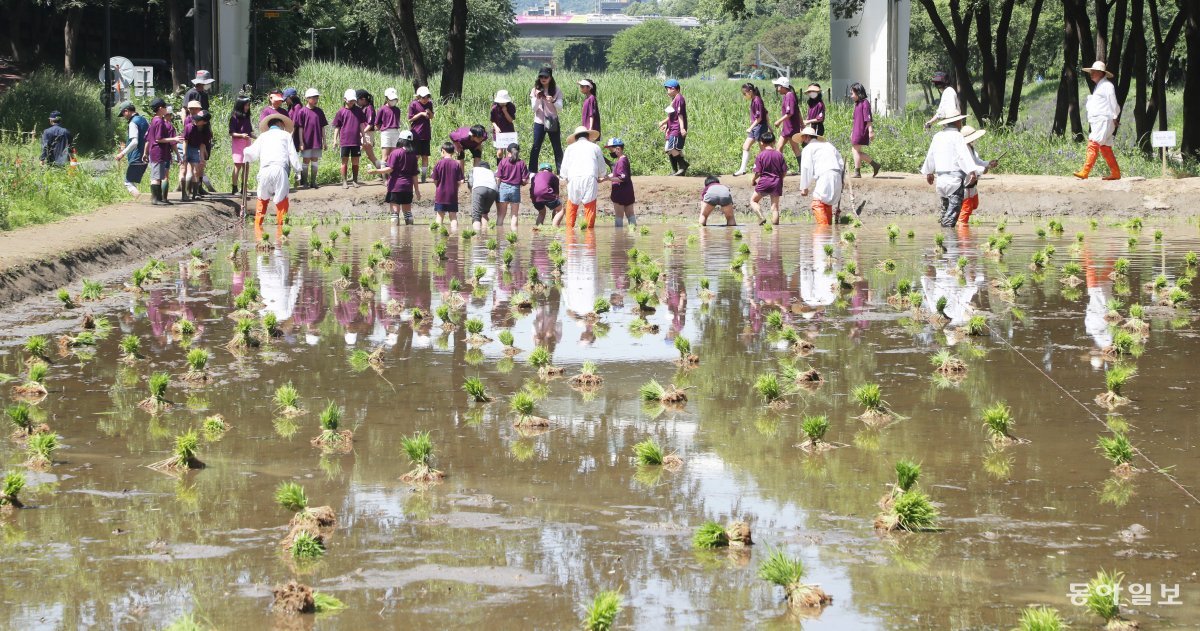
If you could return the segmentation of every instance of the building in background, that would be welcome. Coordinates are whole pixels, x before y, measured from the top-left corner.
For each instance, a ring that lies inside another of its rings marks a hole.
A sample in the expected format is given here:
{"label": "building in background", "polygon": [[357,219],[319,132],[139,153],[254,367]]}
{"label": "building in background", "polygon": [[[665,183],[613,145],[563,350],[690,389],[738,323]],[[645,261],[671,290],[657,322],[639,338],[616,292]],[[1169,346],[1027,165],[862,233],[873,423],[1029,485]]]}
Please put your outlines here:
{"label": "building in background", "polygon": [[871,100],[872,108],[877,115],[900,113],[906,106],[906,97],[911,7],[910,0],[864,0],[862,11],[848,20],[830,20],[831,83],[828,96],[835,99],[848,99],[848,87],[855,82],[863,83]]}

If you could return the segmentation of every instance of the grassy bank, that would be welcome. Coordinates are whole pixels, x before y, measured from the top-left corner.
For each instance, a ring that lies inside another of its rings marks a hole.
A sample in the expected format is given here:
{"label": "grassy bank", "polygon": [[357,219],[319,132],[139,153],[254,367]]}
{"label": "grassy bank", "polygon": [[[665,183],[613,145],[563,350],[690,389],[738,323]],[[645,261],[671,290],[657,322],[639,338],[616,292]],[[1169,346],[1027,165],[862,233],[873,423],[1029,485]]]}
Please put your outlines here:
{"label": "grassy bank", "polygon": [[[121,184],[123,167],[102,173],[42,171],[37,165],[37,141],[9,133],[0,144],[0,158],[17,167],[0,174],[0,226],[16,227],[53,220],[126,198]],[[81,80],[67,80],[52,74],[37,73],[0,98],[0,129],[41,130],[46,113],[55,108],[65,111],[68,126],[77,133],[83,159],[110,161],[110,149],[123,134],[124,121],[115,115],[112,129],[106,131],[94,84]],[[626,72],[608,72],[591,75],[598,85],[604,135],[624,138],[635,175],[668,173],[668,163],[661,149],[664,138],[656,126],[668,101],[658,79]],[[738,81],[689,79],[682,82],[691,117],[687,151],[694,175],[731,173],[738,167],[747,121],[747,102],[741,97]],[[978,142],[983,158],[1003,157],[999,173],[1070,175],[1083,161],[1084,145],[1048,135],[1044,115],[1053,105],[1053,92],[1034,86],[1022,110],[1037,129],[995,130]],[[505,74],[475,73],[468,76],[462,100],[438,107],[433,136],[439,142],[458,126],[487,123],[493,93],[506,88],[518,102],[518,130],[527,156],[531,122],[526,97],[534,79],[530,72]],[[280,86],[317,87],[325,96],[322,105],[332,120],[345,88],[366,88],[380,100],[386,87],[397,87],[405,104],[411,92],[402,78],[342,65],[317,63],[303,66],[295,76],[278,78]],[[923,159],[931,135],[921,125],[928,116],[926,108],[914,106],[903,114],[876,121],[877,138],[870,151],[889,171],[915,172]],[[233,98],[220,94],[211,101],[217,143],[208,170],[220,190],[229,190],[231,160],[226,129]],[[1132,124],[1129,120],[1118,139],[1118,155],[1126,176],[1158,177],[1161,165],[1133,148]],[[849,160],[850,105],[828,103],[827,134]],[[569,130],[579,123],[581,99],[573,75],[563,75],[561,87],[567,95],[562,125]],[[326,183],[339,181],[337,151],[331,151],[322,160],[320,177]],[[778,117],[779,98],[766,81],[760,82],[771,118]],[[548,142],[542,152],[542,160],[552,158]],[[178,111],[182,104],[177,96],[172,102]]]}

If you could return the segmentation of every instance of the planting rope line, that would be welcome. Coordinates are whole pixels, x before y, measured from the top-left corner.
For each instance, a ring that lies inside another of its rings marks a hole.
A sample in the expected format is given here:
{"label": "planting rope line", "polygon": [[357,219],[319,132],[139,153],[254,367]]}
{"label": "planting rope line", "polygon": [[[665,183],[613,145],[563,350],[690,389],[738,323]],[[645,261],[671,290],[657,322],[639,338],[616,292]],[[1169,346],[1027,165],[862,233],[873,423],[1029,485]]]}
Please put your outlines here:
{"label": "planting rope line", "polygon": [[[1060,390],[1069,398],[1076,403],[1098,422],[1107,427],[1107,423],[1063,386],[1056,381],[1035,363],[1014,347],[989,325],[986,325],[989,331],[1005,345],[1023,359],[1032,367]],[[1154,470],[1162,475],[1198,505],[1200,505],[1200,499],[1180,483],[1176,478],[1160,467],[1136,446],[1131,445],[1133,451],[1147,462]]]}

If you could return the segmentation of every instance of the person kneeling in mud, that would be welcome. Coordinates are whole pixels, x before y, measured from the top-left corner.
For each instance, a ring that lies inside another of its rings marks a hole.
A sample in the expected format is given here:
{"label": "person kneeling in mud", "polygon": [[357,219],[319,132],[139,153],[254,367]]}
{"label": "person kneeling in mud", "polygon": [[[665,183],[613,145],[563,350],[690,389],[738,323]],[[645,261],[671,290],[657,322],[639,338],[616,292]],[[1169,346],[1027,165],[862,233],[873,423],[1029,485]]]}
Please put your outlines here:
{"label": "person kneeling in mud", "polygon": [[708,217],[714,209],[720,208],[726,219],[726,226],[736,226],[732,194],[729,188],[721,183],[718,177],[710,176],[705,179],[700,208],[700,215],[699,226],[706,226]]}
{"label": "person kneeling in mud", "polygon": [[499,194],[495,174],[487,162],[480,162],[469,174],[468,182],[471,192],[471,199],[472,227],[477,232],[486,232],[490,221],[490,212],[493,206],[497,203]]}
{"label": "person kneeling in mud", "polygon": [[298,171],[301,165],[300,159],[292,140],[293,123],[287,116],[280,114],[273,114],[264,118],[259,125],[260,135],[251,146],[244,151],[244,156],[247,161],[259,161],[260,166],[257,178],[257,204],[255,218],[255,228],[261,228],[266,214],[268,201],[275,203],[277,224],[282,226],[289,207],[288,197],[290,182],[288,167]]}

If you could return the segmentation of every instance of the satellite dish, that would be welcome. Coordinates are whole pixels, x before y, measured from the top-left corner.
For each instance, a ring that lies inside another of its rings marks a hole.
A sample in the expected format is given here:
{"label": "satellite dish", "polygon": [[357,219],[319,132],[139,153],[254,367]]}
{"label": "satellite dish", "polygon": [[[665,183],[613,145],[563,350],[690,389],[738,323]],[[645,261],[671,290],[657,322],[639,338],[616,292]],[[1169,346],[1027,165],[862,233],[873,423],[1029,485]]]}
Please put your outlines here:
{"label": "satellite dish", "polygon": [[[135,65],[128,59],[121,56],[112,56],[109,61],[112,71],[111,79],[125,86],[131,85],[135,78]],[[99,74],[99,81],[103,84],[105,81],[105,68],[101,67]]]}

